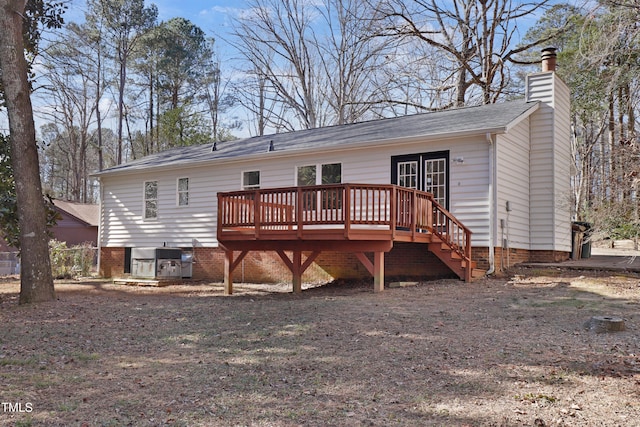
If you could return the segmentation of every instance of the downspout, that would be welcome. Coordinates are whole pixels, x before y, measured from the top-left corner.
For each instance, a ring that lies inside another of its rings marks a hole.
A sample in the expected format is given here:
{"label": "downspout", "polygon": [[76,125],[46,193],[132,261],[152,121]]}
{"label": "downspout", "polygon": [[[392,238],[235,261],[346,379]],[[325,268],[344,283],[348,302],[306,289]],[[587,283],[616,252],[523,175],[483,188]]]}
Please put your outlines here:
{"label": "downspout", "polygon": [[489,246],[488,250],[489,262],[489,269],[486,273],[486,276],[495,273],[495,256],[494,252],[495,244],[495,208],[497,204],[497,191],[494,189],[497,181],[497,173],[495,165],[497,164],[497,149],[491,133],[486,132],[486,139],[489,145],[489,215]]}
{"label": "downspout", "polygon": [[97,251],[97,270],[98,274],[100,273],[101,261],[102,234],[103,214],[102,206],[103,202],[103,190],[102,179],[98,176],[99,192],[99,202],[98,206],[99,210],[98,227],[98,233],[96,241]]}

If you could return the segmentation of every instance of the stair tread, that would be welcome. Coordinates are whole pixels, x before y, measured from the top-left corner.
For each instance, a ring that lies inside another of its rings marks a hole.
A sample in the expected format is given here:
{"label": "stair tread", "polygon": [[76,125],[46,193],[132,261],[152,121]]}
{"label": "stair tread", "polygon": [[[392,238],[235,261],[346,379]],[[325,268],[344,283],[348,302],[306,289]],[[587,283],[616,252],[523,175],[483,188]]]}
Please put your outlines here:
{"label": "stair tread", "polygon": [[435,255],[459,277],[465,281],[467,268],[471,268],[471,277],[472,279],[480,277],[484,275],[484,271],[475,268],[477,264],[475,261],[469,261],[463,258],[460,254],[440,239],[438,238],[428,244],[428,250]]}

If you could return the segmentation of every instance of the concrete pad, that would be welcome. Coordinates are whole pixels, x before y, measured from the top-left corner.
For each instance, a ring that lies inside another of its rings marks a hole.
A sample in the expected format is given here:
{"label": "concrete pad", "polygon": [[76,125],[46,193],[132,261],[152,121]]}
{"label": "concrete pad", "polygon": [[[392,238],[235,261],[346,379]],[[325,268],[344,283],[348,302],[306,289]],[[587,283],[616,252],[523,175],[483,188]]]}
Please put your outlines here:
{"label": "concrete pad", "polygon": [[416,286],[420,283],[418,282],[391,282],[390,284],[389,282],[388,288],[401,288],[413,286]]}

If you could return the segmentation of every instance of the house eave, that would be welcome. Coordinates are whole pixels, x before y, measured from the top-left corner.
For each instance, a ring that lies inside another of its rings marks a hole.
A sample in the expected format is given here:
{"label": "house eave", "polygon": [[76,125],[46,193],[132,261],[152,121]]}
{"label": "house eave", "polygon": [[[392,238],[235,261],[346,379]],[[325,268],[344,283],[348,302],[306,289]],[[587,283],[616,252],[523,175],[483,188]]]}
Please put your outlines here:
{"label": "house eave", "polygon": [[352,143],[340,146],[330,145],[323,147],[298,148],[294,149],[250,154],[236,157],[221,157],[198,160],[191,160],[187,162],[175,162],[138,168],[134,167],[93,173],[91,176],[99,178],[117,175],[133,175],[147,172],[151,170],[170,171],[168,170],[182,169],[186,166],[193,167],[222,164],[231,164],[242,163],[273,158],[287,158],[305,155],[311,153],[322,153],[330,151],[351,151],[363,148],[380,147],[386,146],[438,141],[479,136],[484,140],[486,134],[505,134],[512,125],[490,128],[483,128],[454,132],[448,132],[418,135],[408,137],[383,139]]}
{"label": "house eave", "polygon": [[504,127],[504,132],[502,133],[508,133],[514,127],[521,123],[521,122],[529,117],[540,108],[540,102],[535,102],[533,107],[532,107],[519,116],[514,120],[509,123]]}

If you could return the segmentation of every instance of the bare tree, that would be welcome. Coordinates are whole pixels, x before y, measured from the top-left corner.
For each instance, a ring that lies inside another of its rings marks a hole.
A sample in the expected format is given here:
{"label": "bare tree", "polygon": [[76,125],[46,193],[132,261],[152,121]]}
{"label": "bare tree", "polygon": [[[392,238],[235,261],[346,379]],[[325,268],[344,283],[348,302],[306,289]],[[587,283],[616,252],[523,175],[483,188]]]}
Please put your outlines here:
{"label": "bare tree", "polygon": [[39,164],[28,76],[28,67],[24,54],[24,46],[23,31],[26,0],[0,0],[0,56],[1,78],[4,88],[4,97],[8,113],[10,133],[11,152],[20,154],[11,156],[16,189],[21,251],[29,256],[22,256],[20,303],[30,303],[55,299],[55,294],[48,245],[47,220],[39,171]]}
{"label": "bare tree", "polygon": [[392,52],[389,39],[373,38],[372,33],[371,9],[361,0],[328,0],[318,11],[323,19],[322,26],[327,28],[326,34],[318,36],[314,33],[313,45],[317,51],[322,70],[328,84],[321,88],[323,96],[327,101],[332,124],[352,123],[363,119],[372,108],[378,106],[389,81],[379,81],[385,75],[379,72],[385,68]]}
{"label": "bare tree", "polygon": [[293,116],[279,115],[275,126],[292,130],[298,128],[313,128],[322,125],[319,91],[318,59],[310,42],[312,7],[303,0],[249,0],[249,10],[253,12],[238,20],[235,32],[236,39],[235,46],[250,64],[250,69],[258,69],[267,82],[266,89],[272,91],[264,93],[277,99],[285,108],[285,112]]}
{"label": "bare tree", "polygon": [[[228,124],[223,121],[223,114],[236,104],[236,99],[231,92],[230,80],[223,78],[222,69],[222,61],[215,53],[213,56],[204,62],[199,78],[200,82],[199,99],[203,104],[209,116],[211,127],[211,134],[213,141],[222,141],[231,139],[230,129],[241,127],[238,121]],[[213,45],[212,39],[208,44]]]}
{"label": "bare tree", "polygon": [[249,121],[254,128],[252,134],[261,136],[265,134],[269,127],[274,127],[277,131],[283,128],[281,121],[277,118],[284,116],[280,111],[283,105],[275,98],[270,94],[274,93],[268,87],[268,79],[259,69],[256,69],[245,72],[243,77],[232,83],[238,102],[249,114]]}
{"label": "bare tree", "polygon": [[234,43],[249,65],[246,74],[254,82],[250,86],[252,93],[244,96],[244,101],[261,121],[258,132],[264,132],[266,125],[279,131],[353,122],[374,116],[373,110],[381,106],[387,86],[381,79],[386,75],[382,73],[391,52],[389,40],[372,37],[371,10],[364,0],[329,0],[325,2],[310,2],[302,0],[251,0],[250,12],[237,21]]}
{"label": "bare tree", "polygon": [[125,88],[127,81],[127,71],[131,55],[143,34],[155,25],[157,17],[157,6],[144,7],[144,0],[88,0],[90,10],[87,21],[97,27],[99,22],[101,27],[106,33],[115,54],[115,60],[118,67],[118,128],[117,132],[118,138],[117,164],[122,163],[123,143],[123,128],[125,116]]}
{"label": "bare tree", "polygon": [[374,77],[376,79],[375,86],[380,92],[379,97],[374,100],[376,106],[375,110],[381,117],[396,116],[439,110],[445,106],[454,105],[455,96],[447,82],[446,76],[450,75],[451,62],[434,47],[420,42],[414,38],[407,38],[393,46],[393,51],[385,55],[387,61]]}
{"label": "bare tree", "polygon": [[435,48],[450,61],[450,66],[442,70],[443,86],[455,94],[451,105],[443,105],[442,108],[478,103],[493,103],[502,96],[511,83],[511,71],[508,65],[515,62],[518,54],[548,41],[553,37],[549,36],[525,44],[514,47],[518,33],[517,20],[533,15],[546,7],[550,0],[535,2],[504,0],[454,0],[450,2],[443,2],[435,0],[382,0],[377,5],[378,35],[402,38],[413,37]]}
{"label": "bare tree", "polygon": [[43,63],[49,83],[46,87],[46,93],[53,105],[48,110],[44,110],[44,116],[57,126],[48,130],[62,128],[49,140],[58,147],[49,146],[45,152],[48,155],[55,153],[65,156],[66,162],[53,158],[68,178],[65,182],[65,191],[61,193],[54,187],[56,194],[63,194],[69,200],[84,202],[92,201],[89,189],[91,180],[89,173],[102,166],[91,160],[98,156],[98,163],[103,162],[101,152],[101,133],[98,134],[98,147],[92,146],[93,128],[97,125],[96,118],[100,104],[95,98],[101,99],[102,95],[97,88],[102,88],[100,76],[102,72],[99,55],[95,55],[95,45],[86,29],[75,24],[69,24],[63,38],[46,50]]}

